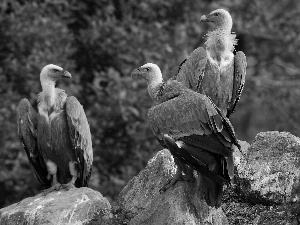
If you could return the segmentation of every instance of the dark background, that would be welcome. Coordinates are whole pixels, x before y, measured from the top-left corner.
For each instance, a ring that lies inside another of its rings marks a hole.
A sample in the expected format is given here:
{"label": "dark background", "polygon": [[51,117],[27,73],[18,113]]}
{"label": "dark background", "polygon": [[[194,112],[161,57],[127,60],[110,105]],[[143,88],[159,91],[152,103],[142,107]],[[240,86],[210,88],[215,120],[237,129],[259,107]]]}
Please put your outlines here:
{"label": "dark background", "polygon": [[16,121],[16,108],[21,98],[28,98],[35,108],[37,95],[41,90],[39,74],[43,66],[52,63],[58,65],[71,72],[73,79],[59,81],[58,86],[66,90],[67,94],[76,96],[83,105],[90,124],[93,141],[94,155],[93,172],[89,187],[99,191],[113,203],[124,185],[144,167],[149,159],[161,148],[154,138],[146,123],[146,111],[155,103],[148,97],[145,81],[132,80],[130,73],[133,69],[148,62],[154,62],[160,66],[166,79],[172,76],[177,70],[177,65],[197,47],[203,44],[205,32],[214,27],[208,24],[199,23],[199,17],[217,8],[224,8],[229,10],[233,18],[233,29],[239,40],[236,49],[246,52],[248,65],[245,89],[236,111],[231,118],[238,138],[251,142],[258,132],[270,130],[287,131],[300,137],[300,64],[300,6],[299,0],[274,1],[270,0],[230,0],[216,1],[174,0],[170,1],[152,0],[91,0],[81,1],[43,0],[39,1],[17,0],[0,0],[0,189],[0,208],[40,192],[41,188],[30,167],[26,155],[18,140]]}

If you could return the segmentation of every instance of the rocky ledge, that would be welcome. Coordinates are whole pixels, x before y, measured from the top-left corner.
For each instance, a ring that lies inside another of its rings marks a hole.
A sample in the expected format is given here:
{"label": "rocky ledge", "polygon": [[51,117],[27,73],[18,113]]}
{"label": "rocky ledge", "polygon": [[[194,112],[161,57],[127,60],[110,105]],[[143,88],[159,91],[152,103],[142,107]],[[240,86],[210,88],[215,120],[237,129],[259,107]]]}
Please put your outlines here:
{"label": "rocky ledge", "polygon": [[91,189],[87,188],[75,188],[68,191],[59,191],[50,193],[45,196],[38,195],[34,197],[30,197],[23,200],[22,201],[4,208],[0,209],[0,225],[40,225],[45,224],[49,225],[70,224],[74,225],[85,224],[93,220],[93,218],[97,217],[97,219],[101,218],[104,224],[112,217],[110,204],[107,199],[102,196],[102,194]]}
{"label": "rocky ledge", "polygon": [[300,139],[288,133],[275,131],[259,133],[251,145],[241,141],[242,151],[235,153],[236,177],[236,184],[226,189],[221,207],[217,209],[208,206],[204,200],[200,199],[193,183],[183,181],[177,182],[175,186],[163,193],[158,192],[160,188],[174,176],[176,169],[173,158],[168,150],[159,151],[148,163],[146,167],[138,175],[131,179],[121,192],[118,199],[118,206],[112,208],[107,199],[98,192],[88,188],[72,189],[68,191],[60,191],[51,193],[46,196],[37,196],[28,198],[7,207],[0,209],[0,225],[71,224],[84,224],[88,225],[97,224],[115,225],[128,224],[134,225],[141,224],[146,225],[154,224],[158,225],[163,224],[168,225],[203,224],[207,225],[220,224],[288,224],[293,225],[299,224],[300,216]]}

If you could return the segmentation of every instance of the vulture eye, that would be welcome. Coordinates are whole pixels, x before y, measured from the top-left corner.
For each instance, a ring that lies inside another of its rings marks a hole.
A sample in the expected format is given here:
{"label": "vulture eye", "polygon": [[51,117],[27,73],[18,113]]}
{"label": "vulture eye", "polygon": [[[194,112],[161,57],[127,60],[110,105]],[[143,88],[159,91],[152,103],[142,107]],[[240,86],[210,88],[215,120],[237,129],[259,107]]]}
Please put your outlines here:
{"label": "vulture eye", "polygon": [[60,71],[56,69],[55,69],[52,70],[56,73]]}
{"label": "vulture eye", "polygon": [[145,68],[144,69],[145,73],[146,72],[150,71],[150,69],[151,68],[147,67]]}
{"label": "vulture eye", "polygon": [[216,12],[218,13],[215,13],[215,16],[220,16],[220,13]]}

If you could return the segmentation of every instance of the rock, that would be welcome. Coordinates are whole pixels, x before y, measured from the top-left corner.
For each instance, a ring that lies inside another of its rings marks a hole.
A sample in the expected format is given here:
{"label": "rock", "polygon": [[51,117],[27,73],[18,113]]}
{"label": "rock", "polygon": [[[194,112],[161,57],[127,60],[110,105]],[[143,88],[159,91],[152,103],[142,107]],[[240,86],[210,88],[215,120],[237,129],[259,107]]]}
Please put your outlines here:
{"label": "rock", "polygon": [[262,201],[262,199],[276,204],[299,201],[300,193],[300,138],[286,132],[281,132],[273,131],[271,132],[263,132],[258,134],[248,150],[244,159],[239,159],[238,170],[239,178],[244,179],[248,182],[249,188],[250,189],[244,188],[244,194],[250,196],[254,204],[256,200]]}
{"label": "rock", "polygon": [[250,149],[250,144],[245,141],[240,141],[240,140],[238,141],[241,147],[241,150],[239,151],[237,150],[233,152],[234,158],[234,164],[237,168],[238,171],[240,171],[244,168],[247,163],[245,155],[246,156],[248,152],[249,147]]}
{"label": "rock", "polygon": [[[94,217],[98,218],[99,224],[104,224],[111,219],[111,206],[107,199],[103,197],[101,193],[88,188],[82,187],[84,188],[74,188],[67,191],[61,190],[63,191],[52,192],[45,196],[36,196],[27,198],[18,203],[13,204],[7,207],[0,209],[0,225],[50,225],[67,224],[78,225],[92,221]],[[101,220],[99,220],[100,216]]]}
{"label": "rock", "polygon": [[146,208],[150,205],[152,201],[159,193],[159,189],[169,180],[175,175],[176,171],[176,167],[174,166],[174,162],[173,158],[168,150],[162,150],[155,155],[152,159],[150,159],[145,169],[141,171],[138,175],[131,179],[123,189],[120,194],[118,199],[118,203],[120,207],[130,214],[135,215],[142,209]]}
{"label": "rock", "polygon": [[293,225],[292,221],[296,219],[288,212],[288,208],[284,205],[273,205],[269,206],[258,204],[254,205],[240,202],[230,203],[226,203],[222,205],[222,208],[226,214],[230,224],[243,225],[247,224],[258,225],[273,225],[271,224],[278,225]]}
{"label": "rock", "polygon": [[179,224],[183,225],[188,224],[220,224],[224,225],[228,224],[227,219],[221,208],[217,209],[209,207],[198,195],[194,188],[195,187],[194,183],[184,182],[177,182],[175,186],[171,188],[164,193],[160,194],[159,189],[175,175],[176,169],[173,158],[168,150],[162,150],[155,155],[148,163],[145,169],[143,170],[127,184],[120,194],[118,201],[119,205],[126,215],[130,220],[129,224],[134,225],[141,224],[146,225],[154,224],[158,225],[162,224],[166,225],[170,224],[174,225]]}

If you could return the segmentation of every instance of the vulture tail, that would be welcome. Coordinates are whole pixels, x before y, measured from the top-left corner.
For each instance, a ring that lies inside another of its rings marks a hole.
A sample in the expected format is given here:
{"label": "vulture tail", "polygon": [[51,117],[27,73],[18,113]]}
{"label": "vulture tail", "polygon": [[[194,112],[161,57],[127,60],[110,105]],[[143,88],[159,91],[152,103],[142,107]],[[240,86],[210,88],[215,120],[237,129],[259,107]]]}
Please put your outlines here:
{"label": "vulture tail", "polygon": [[[204,159],[208,156],[204,154],[202,155],[198,155],[195,157],[192,155],[190,153],[192,147],[185,144],[185,143],[179,148],[176,143],[174,139],[167,135],[164,135],[164,140],[165,144],[168,148],[172,154],[174,156],[181,161],[185,163],[191,167],[198,172],[198,185],[201,197],[205,199],[206,203],[212,207],[220,207],[223,193],[223,185],[229,182],[226,176],[224,177],[219,174],[215,172],[210,170],[205,163],[205,160],[202,161],[197,159],[198,157]],[[221,171],[226,168],[226,164],[225,160],[221,157],[217,157],[216,159]],[[199,150],[199,154],[201,154],[200,148]]]}
{"label": "vulture tail", "polygon": [[169,150],[172,154],[174,156],[178,159],[191,167],[205,176],[218,182],[223,184],[228,182],[226,179],[214,172],[208,169],[205,164],[198,160],[190,154],[189,153],[184,147],[179,148],[175,142],[175,140],[169,136],[168,135],[164,135],[164,139],[165,143]]}
{"label": "vulture tail", "polygon": [[199,173],[198,172],[199,186],[200,196],[202,196],[205,200],[208,205],[212,207],[216,207],[216,208],[220,207],[222,199],[223,193],[223,183],[220,183],[206,177]]}

